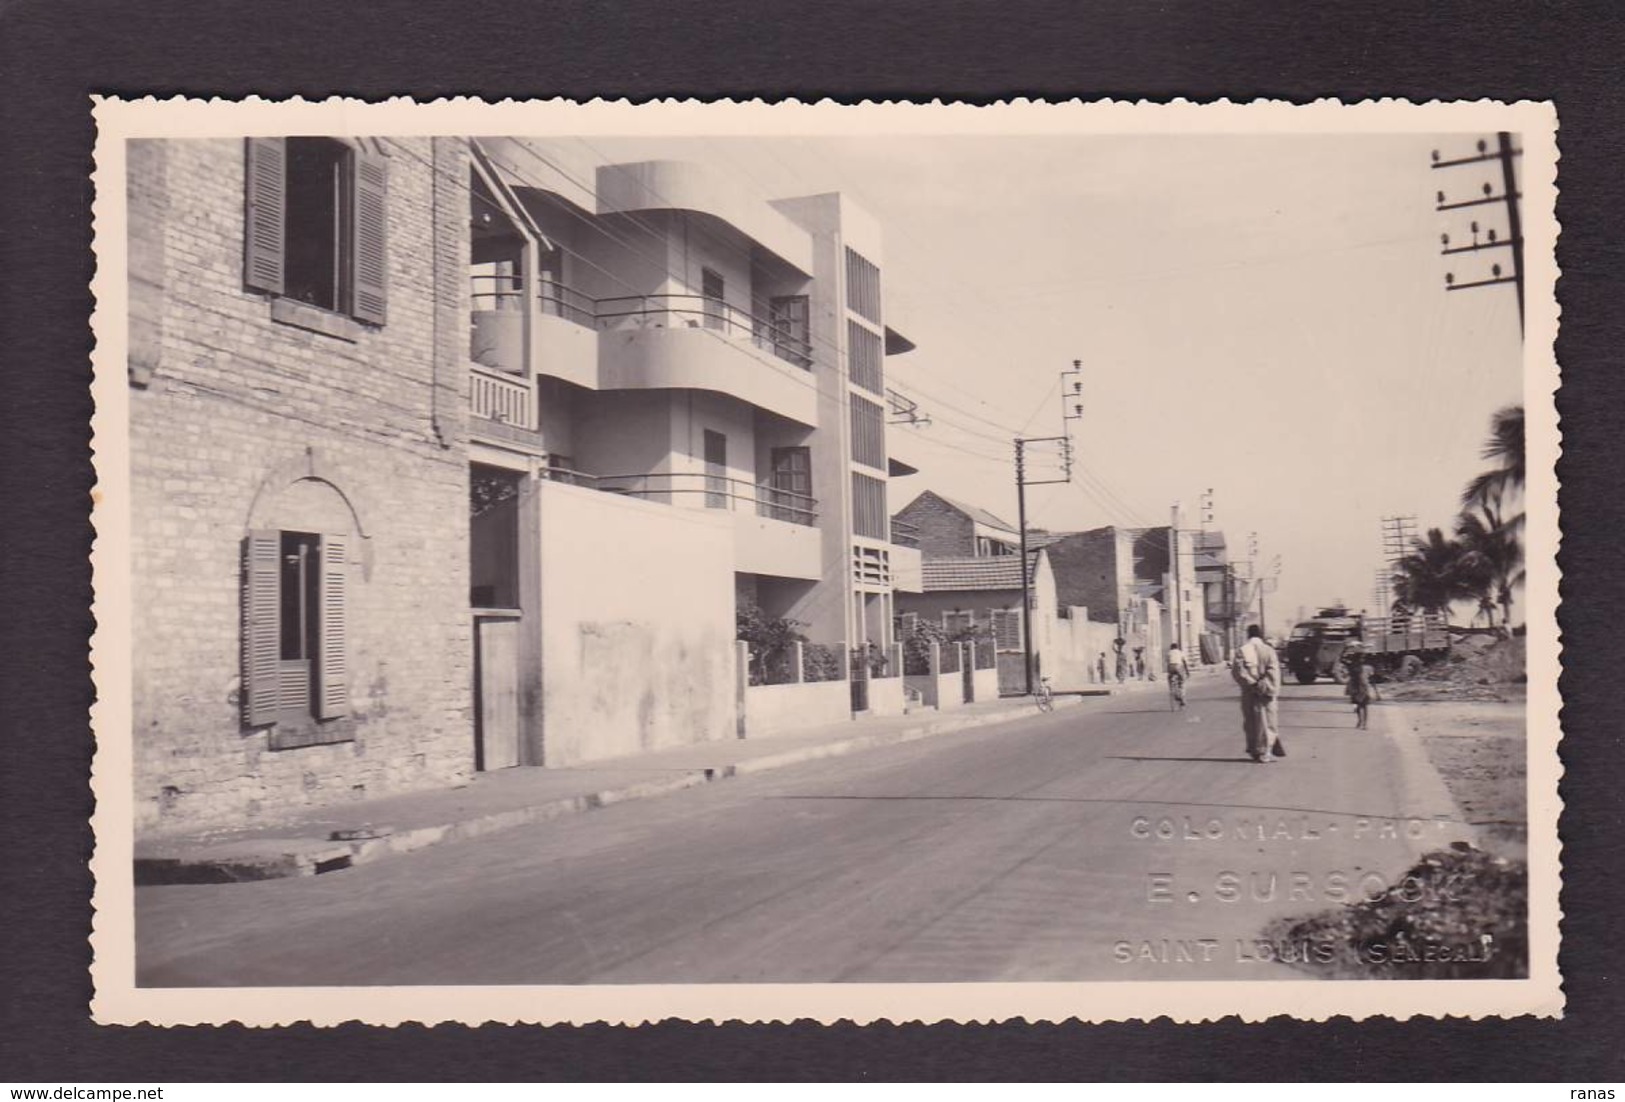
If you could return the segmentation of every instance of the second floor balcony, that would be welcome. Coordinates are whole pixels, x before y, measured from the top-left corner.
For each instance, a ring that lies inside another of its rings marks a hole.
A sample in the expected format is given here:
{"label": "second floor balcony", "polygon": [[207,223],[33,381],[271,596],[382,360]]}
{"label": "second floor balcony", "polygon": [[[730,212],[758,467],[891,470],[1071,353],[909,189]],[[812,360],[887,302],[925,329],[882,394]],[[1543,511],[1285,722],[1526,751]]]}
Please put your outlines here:
{"label": "second floor balcony", "polygon": [[534,376],[547,375],[590,389],[704,389],[732,395],[806,425],[816,425],[817,394],[810,375],[813,357],[806,326],[806,298],[776,299],[763,307],[767,314],[750,313],[717,298],[691,294],[656,294],[593,299],[554,281],[542,281],[535,294],[527,294],[512,275],[476,276],[472,300],[470,354],[477,375],[524,385]]}

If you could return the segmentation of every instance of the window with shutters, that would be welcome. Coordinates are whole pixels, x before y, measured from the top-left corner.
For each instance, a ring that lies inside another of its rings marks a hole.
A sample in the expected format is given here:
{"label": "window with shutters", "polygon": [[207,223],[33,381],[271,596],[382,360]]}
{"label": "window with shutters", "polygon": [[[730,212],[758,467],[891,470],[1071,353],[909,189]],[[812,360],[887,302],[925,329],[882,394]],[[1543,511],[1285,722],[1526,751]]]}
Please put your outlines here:
{"label": "window with shutters", "polygon": [[887,538],[886,485],[884,481],[854,472],[852,476],[853,504],[853,532],[859,536],[883,540]]}
{"label": "window with shutters", "polygon": [[880,270],[875,265],[851,248],[847,248],[845,252],[847,281],[847,304],[849,309],[872,322],[879,324],[881,320]]}
{"label": "window with shutters", "polygon": [[878,395],[883,393],[883,342],[881,336],[856,320],[849,320],[849,371],[852,383]]}
{"label": "window with shutters", "polygon": [[245,539],[243,575],[243,658],[242,699],[245,725],[272,728],[270,748],[275,749],[351,740],[354,736],[348,725],[323,722],[340,718],[348,712],[346,621],[348,577],[347,536],[258,530]]}
{"label": "window with shutters", "polygon": [[384,324],[386,303],[385,270],[386,245],[385,210],[387,167],[384,157],[336,139],[316,137],[248,138],[245,207],[245,282],[248,288],[373,324]]}
{"label": "window with shutters", "polygon": [[770,449],[771,481],[766,493],[765,507],[759,507],[758,512],[779,520],[810,526],[816,521],[815,501],[812,497],[810,448],[806,446],[776,447]]}
{"label": "window with shutters", "polygon": [[1022,630],[1019,610],[1009,609],[991,609],[990,614],[990,626],[998,651],[1013,651],[1021,649],[1021,636]]}
{"label": "window with shutters", "polygon": [[887,459],[885,451],[885,416],[883,407],[852,392],[849,396],[851,424],[851,457],[854,461],[882,471],[887,470]]}

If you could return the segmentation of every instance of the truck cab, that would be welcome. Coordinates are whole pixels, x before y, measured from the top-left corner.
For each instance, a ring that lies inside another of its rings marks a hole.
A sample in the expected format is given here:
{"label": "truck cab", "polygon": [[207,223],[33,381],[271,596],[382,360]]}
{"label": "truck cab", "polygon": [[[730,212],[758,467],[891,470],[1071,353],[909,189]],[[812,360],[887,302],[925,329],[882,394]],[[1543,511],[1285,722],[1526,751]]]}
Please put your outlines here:
{"label": "truck cab", "polygon": [[1339,605],[1319,610],[1315,618],[1296,624],[1286,644],[1285,665],[1300,684],[1310,684],[1322,676],[1327,676],[1340,683],[1346,680],[1347,672],[1341,660],[1348,643],[1361,637],[1361,618]]}

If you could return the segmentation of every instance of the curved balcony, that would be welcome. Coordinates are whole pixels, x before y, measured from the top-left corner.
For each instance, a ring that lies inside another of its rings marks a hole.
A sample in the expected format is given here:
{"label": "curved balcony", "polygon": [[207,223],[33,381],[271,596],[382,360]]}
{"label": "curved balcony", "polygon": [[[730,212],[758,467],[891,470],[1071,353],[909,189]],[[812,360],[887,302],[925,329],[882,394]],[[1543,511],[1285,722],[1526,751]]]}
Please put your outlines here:
{"label": "curved balcony", "polygon": [[812,346],[806,341],[785,331],[783,327],[714,299],[683,293],[601,299],[597,302],[600,332],[599,385],[602,389],[702,389],[727,394],[810,427],[817,424],[817,391],[810,371]]}
{"label": "curved balcony", "polygon": [[703,389],[728,394],[806,425],[816,425],[817,398],[811,374],[812,343],[783,320],[755,316],[722,301],[691,294],[663,294],[593,299],[555,281],[542,281],[534,297],[526,294],[515,276],[476,275],[472,303],[469,353],[483,393],[508,390],[501,381],[510,378],[513,387],[527,387],[530,374],[554,377],[588,389]]}

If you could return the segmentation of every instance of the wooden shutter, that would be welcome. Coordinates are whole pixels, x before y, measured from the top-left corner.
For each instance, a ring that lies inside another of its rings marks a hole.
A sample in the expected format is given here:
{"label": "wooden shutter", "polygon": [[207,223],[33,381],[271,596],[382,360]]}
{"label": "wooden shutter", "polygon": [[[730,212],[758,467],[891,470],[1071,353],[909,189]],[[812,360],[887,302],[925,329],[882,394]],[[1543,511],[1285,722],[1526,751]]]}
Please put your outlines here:
{"label": "wooden shutter", "polygon": [[284,292],[285,215],[286,183],[286,150],[283,138],[248,138],[246,142],[244,280],[248,288],[280,295]]}
{"label": "wooden shutter", "polygon": [[347,714],[348,686],[346,655],[346,615],[348,571],[346,558],[348,535],[324,535],[321,542],[319,607],[320,623],[317,717],[321,719],[335,718]]}
{"label": "wooden shutter", "polygon": [[244,723],[249,726],[263,726],[275,722],[279,705],[279,670],[281,653],[280,622],[280,571],[281,533],[276,531],[252,531],[243,542],[242,622],[242,670],[241,697]]}
{"label": "wooden shutter", "polygon": [[385,322],[386,302],[386,205],[387,161],[379,154],[358,150],[353,153],[352,262],[351,314],[359,320],[381,325]]}

